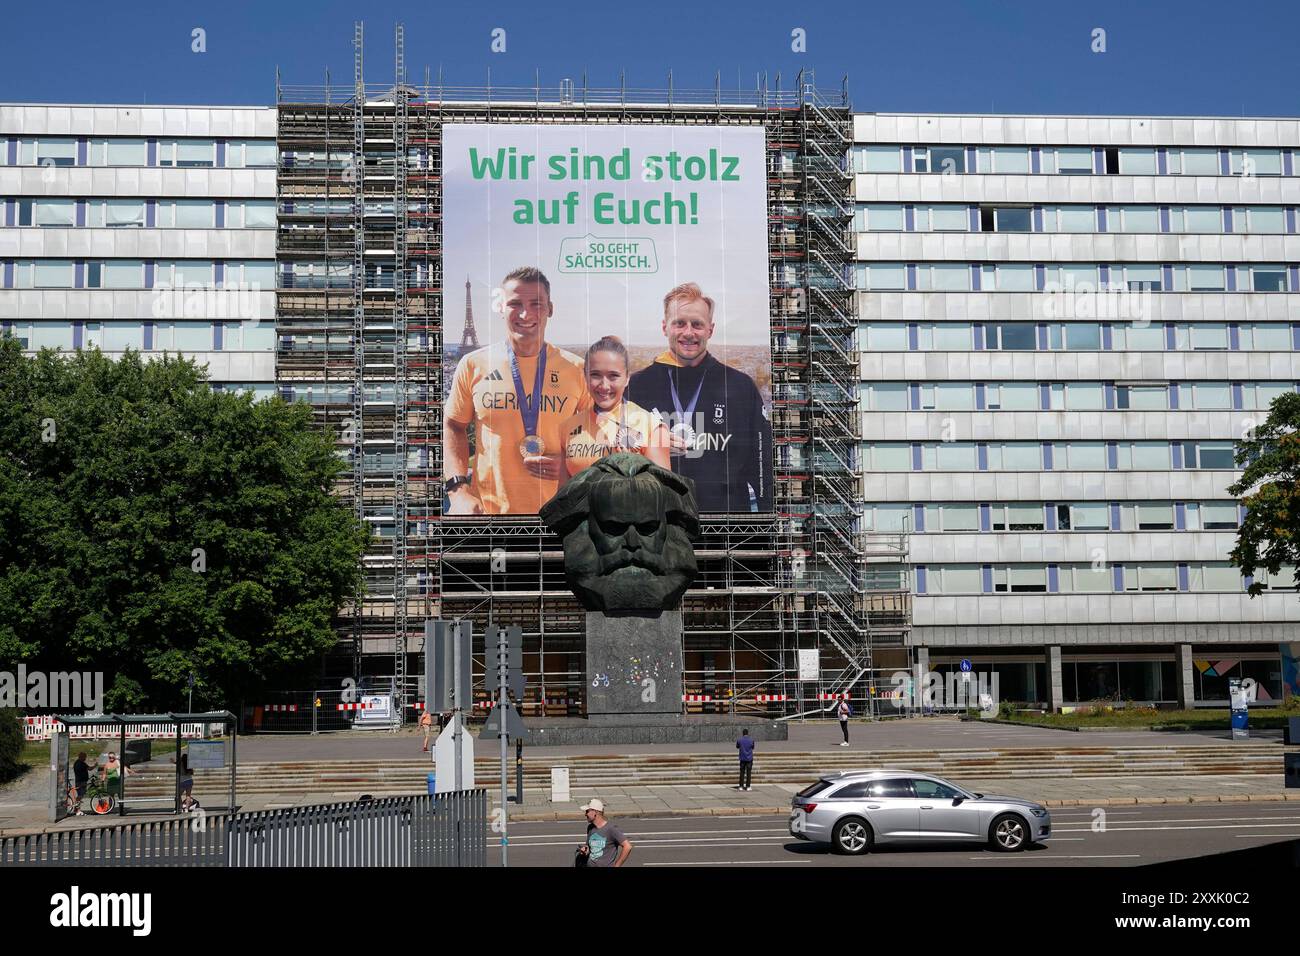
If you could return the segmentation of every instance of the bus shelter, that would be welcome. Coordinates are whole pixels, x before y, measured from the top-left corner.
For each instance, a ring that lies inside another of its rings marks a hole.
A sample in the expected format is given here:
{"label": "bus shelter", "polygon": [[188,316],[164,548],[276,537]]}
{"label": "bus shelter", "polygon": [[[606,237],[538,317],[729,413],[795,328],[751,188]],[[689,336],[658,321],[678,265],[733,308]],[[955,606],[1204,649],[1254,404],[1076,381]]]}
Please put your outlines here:
{"label": "bus shelter", "polygon": [[[122,816],[132,813],[181,812],[183,769],[224,769],[229,772],[225,806],[204,805],[204,811],[236,811],[237,730],[238,718],[228,710],[201,713],[72,715],[56,715],[59,727],[51,737],[51,763],[50,821],[55,822],[67,815],[71,747],[74,738],[118,739],[121,769],[115,812]],[[127,760],[128,741],[174,739],[176,745],[174,780],[170,795],[142,794],[132,797]]]}

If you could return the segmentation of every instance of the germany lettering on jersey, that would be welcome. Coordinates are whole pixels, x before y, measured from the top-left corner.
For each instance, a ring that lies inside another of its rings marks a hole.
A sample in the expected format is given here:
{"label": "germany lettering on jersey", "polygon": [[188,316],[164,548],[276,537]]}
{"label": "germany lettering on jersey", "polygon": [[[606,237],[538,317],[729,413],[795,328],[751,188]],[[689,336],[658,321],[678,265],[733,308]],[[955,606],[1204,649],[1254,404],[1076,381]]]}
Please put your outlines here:
{"label": "germany lettering on jersey", "polygon": [[630,451],[645,455],[655,441],[661,447],[667,445],[668,435],[659,416],[631,402],[622,402],[618,408],[602,412],[593,407],[585,409],[568,420],[564,425],[565,441],[565,464],[569,475],[573,476],[603,458],[618,451]]}
{"label": "germany lettering on jersey", "polygon": [[[457,365],[446,407],[446,418],[462,425],[474,424],[475,453],[471,466],[473,478],[470,488],[487,514],[533,514],[556,493],[558,481],[536,477],[527,470],[518,446],[526,435],[510,365],[510,354],[505,344],[495,344],[464,355]],[[565,421],[590,405],[581,358],[554,345],[546,345],[546,368],[540,399],[536,434],[541,438],[547,455],[560,455]],[[520,378],[529,393],[536,378],[538,356],[517,356]]]}

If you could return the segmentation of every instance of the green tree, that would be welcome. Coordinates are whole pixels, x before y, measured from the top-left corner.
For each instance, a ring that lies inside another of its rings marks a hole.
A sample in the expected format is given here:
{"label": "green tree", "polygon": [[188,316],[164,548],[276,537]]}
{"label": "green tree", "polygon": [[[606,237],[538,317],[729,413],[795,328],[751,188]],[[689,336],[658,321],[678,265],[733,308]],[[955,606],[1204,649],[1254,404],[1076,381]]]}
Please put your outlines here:
{"label": "green tree", "polygon": [[209,390],[205,372],[189,360],[167,357],[150,362],[129,351],[116,363],[93,349],[70,357],[46,350],[29,359],[11,337],[0,339],[0,610],[0,663],[105,672],[108,707],[173,709],[184,704],[187,676],[195,674],[195,706],[231,706],[245,694],[307,674],[334,643],[335,610],[356,592],[368,531],[330,488],[344,467],[327,437],[312,425],[309,406]]}
{"label": "green tree", "polygon": [[[1284,567],[1300,565],[1300,407],[1300,394],[1289,392],[1279,396],[1272,402],[1267,420],[1249,437],[1236,443],[1236,462],[1245,468],[1240,479],[1228,488],[1229,493],[1240,498],[1248,509],[1229,559],[1246,575],[1253,575],[1261,567],[1275,575]],[[1247,590],[1253,596],[1265,591],[1263,583],[1257,580]]]}

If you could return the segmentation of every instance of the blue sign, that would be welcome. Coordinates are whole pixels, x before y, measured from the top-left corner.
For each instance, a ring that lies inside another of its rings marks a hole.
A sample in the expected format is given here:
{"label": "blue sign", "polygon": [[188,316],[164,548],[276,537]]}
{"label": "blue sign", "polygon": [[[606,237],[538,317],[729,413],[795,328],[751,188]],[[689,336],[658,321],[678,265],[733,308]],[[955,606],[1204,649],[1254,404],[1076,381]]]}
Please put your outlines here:
{"label": "blue sign", "polygon": [[960,661],[960,670],[964,673],[968,673],[972,671],[972,662],[968,659],[964,659]]}

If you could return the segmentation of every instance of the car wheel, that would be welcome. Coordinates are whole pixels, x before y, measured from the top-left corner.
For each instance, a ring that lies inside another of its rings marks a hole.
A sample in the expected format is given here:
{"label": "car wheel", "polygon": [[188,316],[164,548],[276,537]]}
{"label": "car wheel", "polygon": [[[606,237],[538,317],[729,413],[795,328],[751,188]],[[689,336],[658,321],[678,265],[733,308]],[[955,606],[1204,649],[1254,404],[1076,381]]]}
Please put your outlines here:
{"label": "car wheel", "polygon": [[1006,813],[995,818],[990,827],[990,844],[993,849],[1004,852],[1015,852],[1024,850],[1031,842],[1029,826],[1023,818],[1014,813]]}
{"label": "car wheel", "polygon": [[838,822],[834,828],[832,838],[832,847],[836,852],[848,855],[860,855],[869,851],[873,837],[871,828],[865,821],[857,817],[849,817]]}

